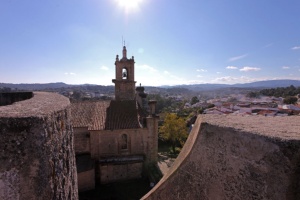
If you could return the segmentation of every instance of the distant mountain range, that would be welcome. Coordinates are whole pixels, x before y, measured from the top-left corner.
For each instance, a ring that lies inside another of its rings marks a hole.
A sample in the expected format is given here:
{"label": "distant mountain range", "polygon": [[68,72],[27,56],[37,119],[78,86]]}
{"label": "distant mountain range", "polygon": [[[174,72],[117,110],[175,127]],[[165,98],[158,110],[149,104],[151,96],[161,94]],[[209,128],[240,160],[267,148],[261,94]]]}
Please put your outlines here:
{"label": "distant mountain range", "polygon": [[[266,88],[287,87],[291,85],[293,85],[296,87],[300,87],[300,81],[296,80],[268,80],[264,81],[261,81],[249,83],[241,84],[235,84],[231,85],[227,84],[199,84],[187,85],[165,86],[161,86],[157,88],[185,88],[194,91],[203,91],[219,89],[226,88],[262,88],[260,89]],[[89,87],[89,86],[98,88],[99,87],[103,88],[104,87],[110,88],[114,86],[103,86],[90,84],[74,85],[66,84],[62,82],[57,82],[59,83],[52,83],[40,84],[36,83],[30,84],[18,84],[4,83],[0,83],[0,88],[8,87],[9,88],[15,88],[21,90],[36,90],[57,89],[62,88],[83,87]]]}
{"label": "distant mountain range", "polygon": [[62,82],[58,82],[56,83],[48,83],[42,84],[36,83],[26,84],[22,83],[20,84],[4,83],[0,83],[0,89],[2,87],[15,88],[21,90],[43,90],[51,88],[56,89],[56,88],[71,87],[75,85],[69,85]]}
{"label": "distant mountain range", "polygon": [[111,87],[111,88],[114,86],[105,86],[90,84],[83,84],[75,85],[67,84],[62,82],[59,82],[55,83],[47,83],[43,84],[37,83],[26,84],[22,83],[20,84],[4,83],[0,83],[0,88],[4,88],[4,87],[21,90],[44,90],[53,89],[72,88],[84,88],[89,87],[102,88]]}
{"label": "distant mountain range", "polygon": [[238,87],[266,87],[270,88],[277,87],[287,87],[291,85],[295,85],[293,86],[298,87],[300,86],[300,81],[298,80],[269,80],[265,81],[261,81],[249,83],[243,84],[236,84],[233,86]]}
{"label": "distant mountain range", "polygon": [[183,85],[171,86],[173,87],[177,87],[186,88],[195,91],[211,90],[225,88],[253,88],[262,89],[267,88],[286,87],[292,85],[296,87],[300,87],[300,81],[298,80],[268,80],[264,81],[259,81],[250,83],[238,84],[231,84],[233,85],[225,84],[201,84],[187,85]]}

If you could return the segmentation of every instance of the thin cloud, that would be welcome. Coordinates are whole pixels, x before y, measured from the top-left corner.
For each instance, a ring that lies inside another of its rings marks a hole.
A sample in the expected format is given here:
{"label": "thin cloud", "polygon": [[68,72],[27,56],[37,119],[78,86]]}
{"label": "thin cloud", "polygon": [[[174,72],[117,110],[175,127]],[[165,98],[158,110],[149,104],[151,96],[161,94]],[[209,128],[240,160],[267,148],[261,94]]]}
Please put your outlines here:
{"label": "thin cloud", "polygon": [[239,60],[244,58],[249,55],[247,54],[243,54],[243,55],[232,57],[227,60],[231,62],[234,61]]}
{"label": "thin cloud", "polygon": [[198,69],[195,71],[200,72],[207,72],[207,70],[203,69]]}
{"label": "thin cloud", "polygon": [[197,76],[198,78],[202,78],[204,76],[198,75]]}
{"label": "thin cloud", "polygon": [[63,74],[68,75],[74,75],[72,76],[76,75],[76,73],[70,72],[71,73],[67,72]]}
{"label": "thin cloud", "polygon": [[261,80],[260,79],[256,79],[244,76],[239,77],[225,76],[223,77],[219,77],[215,79],[214,79],[210,82],[215,83],[224,83],[228,84],[243,83],[247,83],[257,81]]}
{"label": "thin cloud", "polygon": [[299,50],[300,48],[300,46],[296,46],[291,48],[293,50]]}
{"label": "thin cloud", "polygon": [[187,83],[188,84],[201,84],[208,83],[202,80],[197,80],[199,79],[195,80],[187,80],[185,84]]}
{"label": "thin cloud", "polygon": [[145,65],[139,65],[138,64],[137,69],[139,69],[150,72],[151,73],[157,72],[158,71],[154,68],[148,65],[144,64]]}
{"label": "thin cloud", "polygon": [[287,70],[285,69],[290,69],[290,67],[288,66],[283,66],[282,69]]}
{"label": "thin cloud", "polygon": [[247,67],[244,67],[238,70],[246,72],[253,71],[259,71],[262,69],[254,67],[250,67],[246,66]]}
{"label": "thin cloud", "polygon": [[232,66],[227,66],[226,69],[230,69],[233,70],[238,69],[238,67]]}
{"label": "thin cloud", "polygon": [[181,81],[185,81],[185,80],[181,78],[174,75],[170,75],[170,77],[176,80]]}
{"label": "thin cloud", "polygon": [[235,82],[239,79],[234,77],[228,76],[224,76],[226,77],[220,77],[213,80],[213,82]]}
{"label": "thin cloud", "polygon": [[107,71],[110,69],[106,66],[101,66],[101,68],[99,69]]}
{"label": "thin cloud", "polygon": [[163,71],[164,75],[165,75],[172,78],[173,79],[177,80],[178,81],[185,81],[185,80],[172,74],[168,71],[165,70],[164,73]]}

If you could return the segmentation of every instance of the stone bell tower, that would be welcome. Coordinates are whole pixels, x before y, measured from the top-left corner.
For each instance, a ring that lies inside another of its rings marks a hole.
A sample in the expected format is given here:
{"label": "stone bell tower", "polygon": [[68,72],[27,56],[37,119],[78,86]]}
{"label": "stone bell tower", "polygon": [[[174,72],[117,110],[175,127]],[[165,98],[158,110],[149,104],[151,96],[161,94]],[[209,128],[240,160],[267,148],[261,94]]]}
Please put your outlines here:
{"label": "stone bell tower", "polygon": [[127,53],[126,46],[124,46],[123,49],[123,56],[120,60],[118,55],[117,54],[115,63],[116,71],[116,78],[111,81],[115,84],[115,99],[118,100],[134,100],[135,98],[135,85],[136,81],[134,79],[134,59],[133,55],[132,58],[128,59],[127,57]]}

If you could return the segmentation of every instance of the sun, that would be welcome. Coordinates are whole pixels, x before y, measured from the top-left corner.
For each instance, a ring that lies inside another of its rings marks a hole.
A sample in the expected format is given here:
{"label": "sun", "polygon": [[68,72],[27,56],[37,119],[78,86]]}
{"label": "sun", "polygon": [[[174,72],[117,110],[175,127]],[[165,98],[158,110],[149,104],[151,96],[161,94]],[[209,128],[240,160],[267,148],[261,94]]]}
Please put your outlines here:
{"label": "sun", "polygon": [[125,8],[123,9],[127,12],[131,11],[136,10],[139,8],[139,4],[144,0],[117,0],[118,3],[120,7]]}

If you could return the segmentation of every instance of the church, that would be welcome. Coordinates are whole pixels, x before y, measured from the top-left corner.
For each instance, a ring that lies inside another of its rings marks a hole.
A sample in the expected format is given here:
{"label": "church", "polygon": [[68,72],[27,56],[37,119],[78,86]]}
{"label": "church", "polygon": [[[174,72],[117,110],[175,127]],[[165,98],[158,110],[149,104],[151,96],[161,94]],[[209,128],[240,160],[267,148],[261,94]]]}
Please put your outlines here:
{"label": "church", "polygon": [[76,154],[76,159],[78,183],[79,192],[95,188],[95,181],[102,184],[119,181],[140,178],[149,164],[157,162],[158,137],[158,117],[155,112],[156,101],[146,101],[147,94],[144,91],[144,87],[136,87],[134,76],[134,57],[128,59],[126,47],[124,45],[121,59],[117,54],[115,62],[115,77],[112,81],[115,85],[115,100],[105,101],[85,101],[73,103],[71,106],[74,137],[74,146]]}

